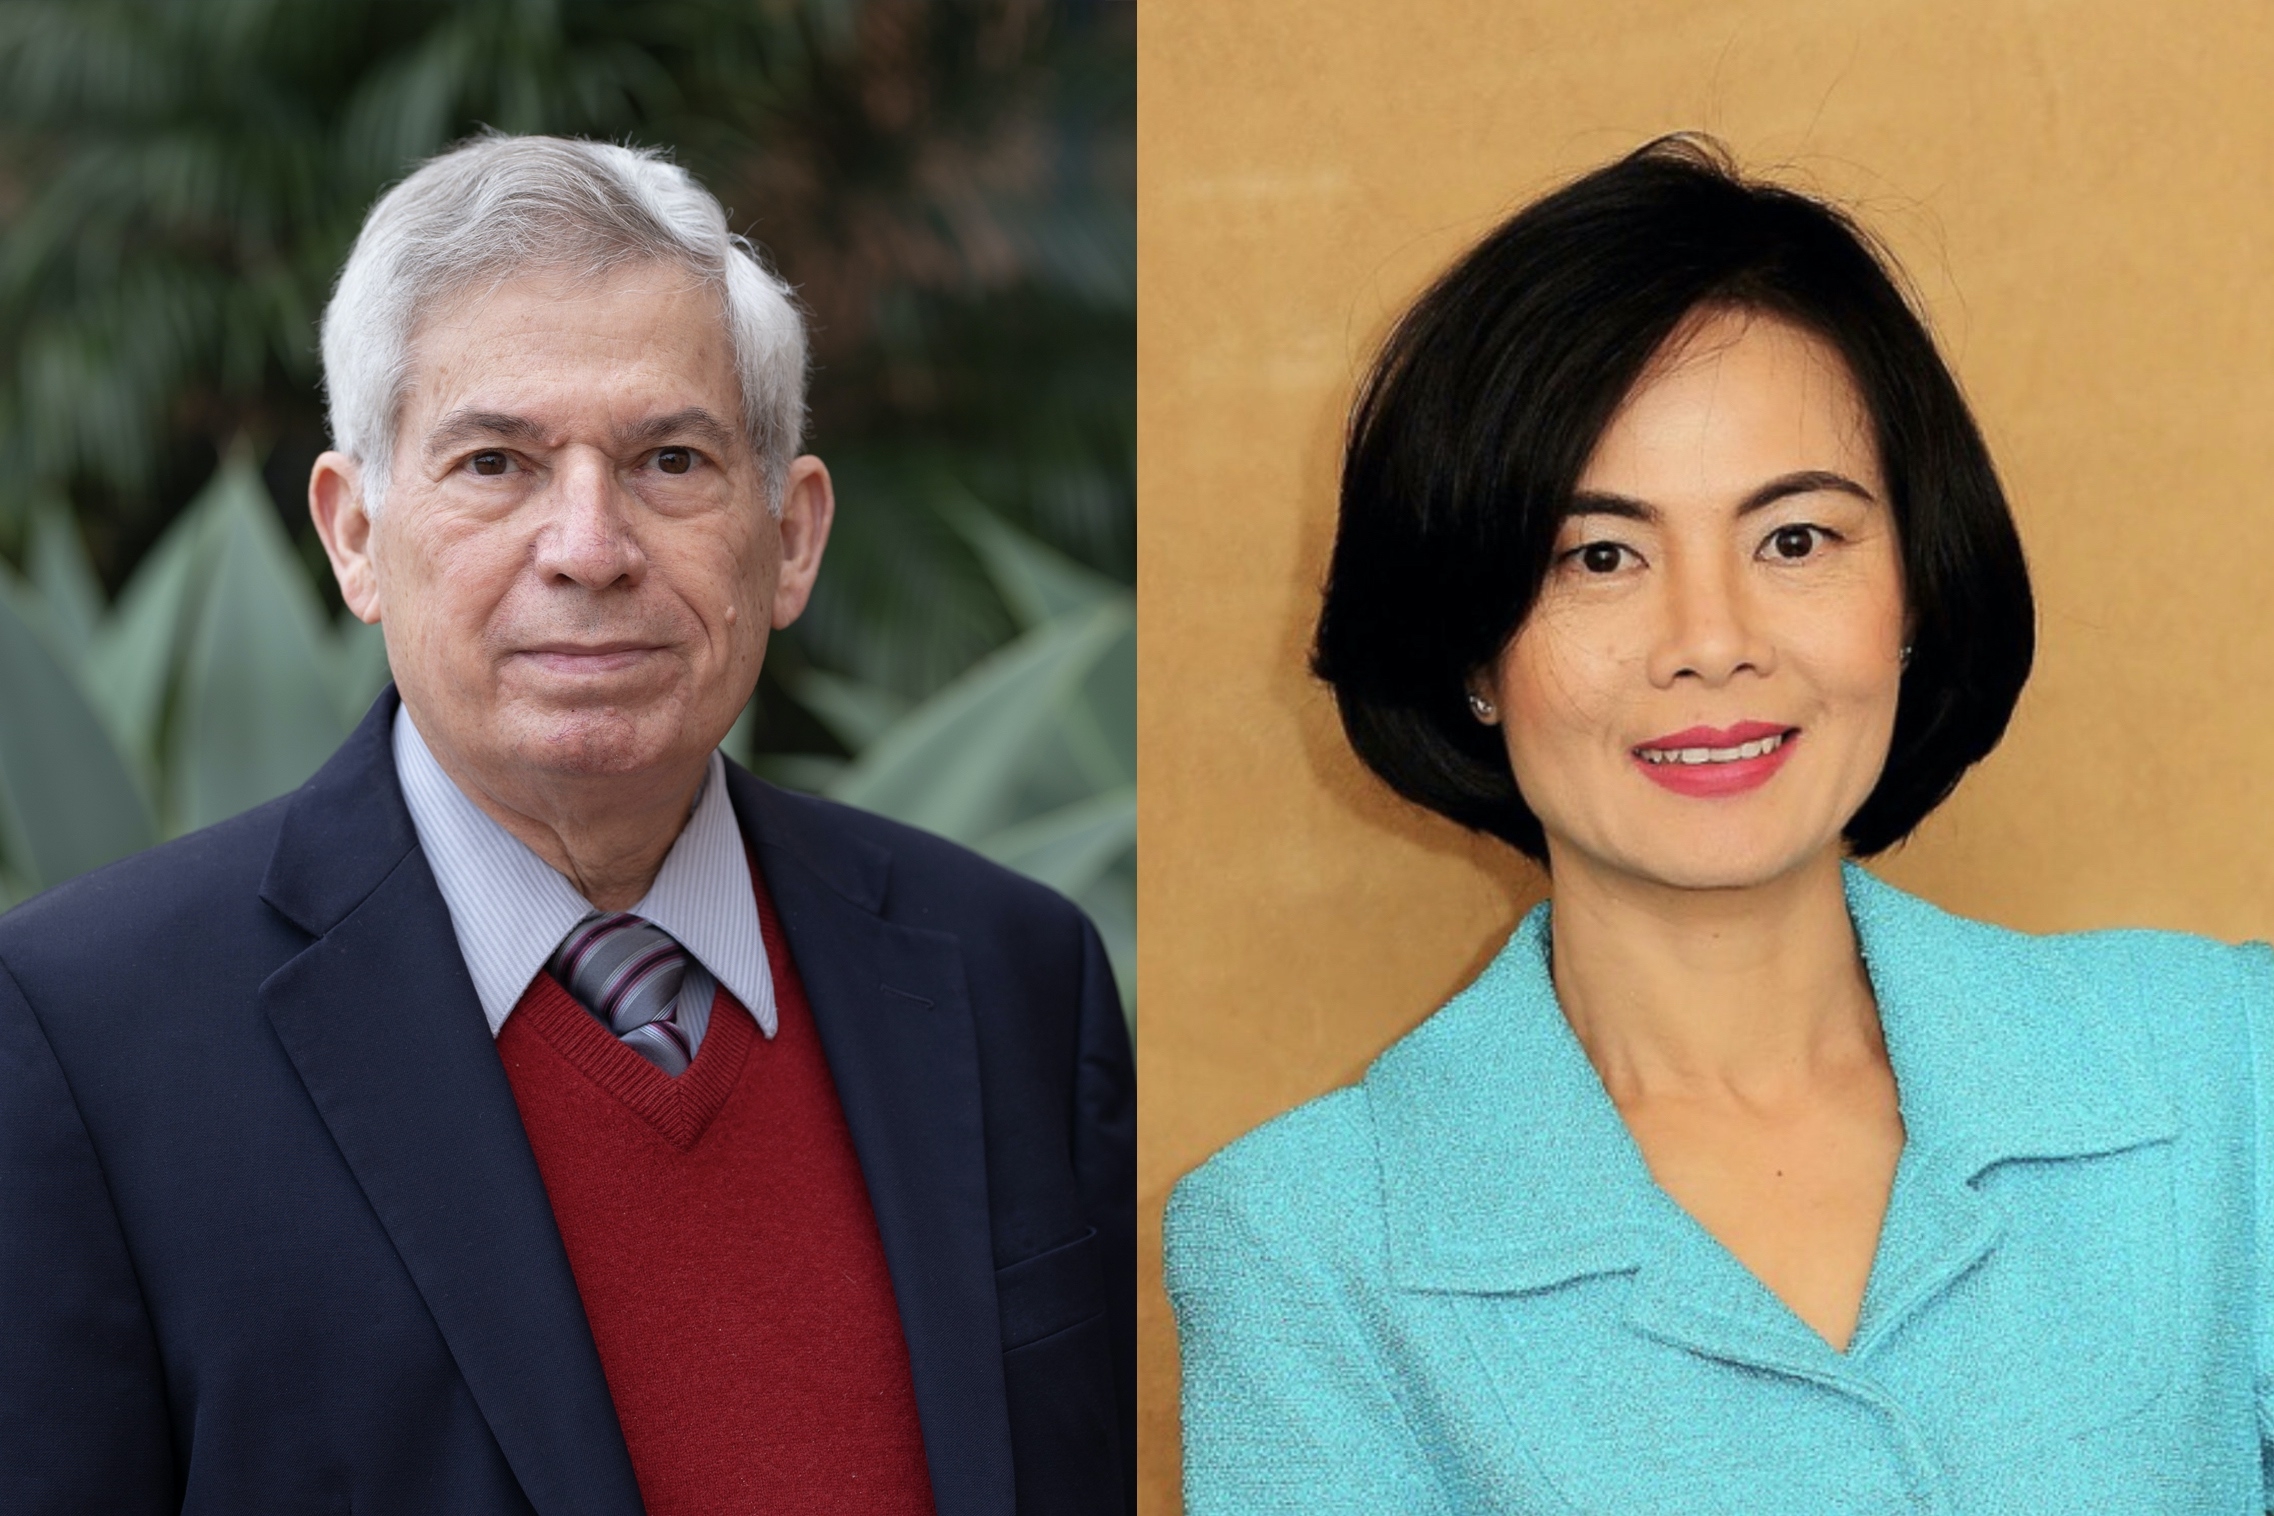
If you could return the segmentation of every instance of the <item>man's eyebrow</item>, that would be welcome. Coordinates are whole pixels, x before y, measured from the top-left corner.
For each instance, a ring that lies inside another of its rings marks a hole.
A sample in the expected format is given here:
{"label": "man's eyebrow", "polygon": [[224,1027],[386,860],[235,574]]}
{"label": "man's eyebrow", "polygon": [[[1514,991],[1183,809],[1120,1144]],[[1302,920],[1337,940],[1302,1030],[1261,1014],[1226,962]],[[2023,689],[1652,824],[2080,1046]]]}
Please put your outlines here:
{"label": "man's eyebrow", "polygon": [[[1844,475],[1828,470],[1804,470],[1780,476],[1755,488],[1740,503],[1737,514],[1742,518],[1790,496],[1825,491],[1844,493],[1874,504],[1878,499],[1867,487]],[[1606,492],[1584,492],[1575,495],[1566,516],[1603,515],[1653,525],[1662,519],[1658,508],[1642,500]]]}
{"label": "man's eyebrow", "polygon": [[634,423],[617,434],[619,447],[626,451],[639,450],[685,439],[703,443],[714,451],[723,453],[731,449],[738,432],[702,406],[689,408]]}
{"label": "man's eyebrow", "polygon": [[542,441],[543,431],[534,420],[512,414],[477,410],[461,410],[446,415],[429,435],[426,445],[429,454],[436,454],[470,441],[488,440],[533,443]]}

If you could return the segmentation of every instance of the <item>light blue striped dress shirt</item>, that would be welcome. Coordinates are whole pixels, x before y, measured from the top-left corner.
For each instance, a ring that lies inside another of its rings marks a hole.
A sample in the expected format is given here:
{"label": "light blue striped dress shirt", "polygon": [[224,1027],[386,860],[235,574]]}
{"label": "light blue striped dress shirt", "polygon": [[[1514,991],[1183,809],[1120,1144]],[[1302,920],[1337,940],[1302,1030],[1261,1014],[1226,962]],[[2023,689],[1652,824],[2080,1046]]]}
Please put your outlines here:
{"label": "light blue striped dress shirt", "polygon": [[[452,919],[454,930],[493,1038],[567,932],[594,908],[569,881],[471,801],[434,758],[405,707],[398,707],[391,737],[396,770],[420,843]],[[647,894],[631,909],[675,938],[694,958],[676,1005],[676,1020],[697,1049],[709,1020],[715,989],[721,983],[750,1012],[766,1038],[774,1037],[777,1024],[774,992],[744,846],[726,788],[721,757],[714,750],[695,807]]]}

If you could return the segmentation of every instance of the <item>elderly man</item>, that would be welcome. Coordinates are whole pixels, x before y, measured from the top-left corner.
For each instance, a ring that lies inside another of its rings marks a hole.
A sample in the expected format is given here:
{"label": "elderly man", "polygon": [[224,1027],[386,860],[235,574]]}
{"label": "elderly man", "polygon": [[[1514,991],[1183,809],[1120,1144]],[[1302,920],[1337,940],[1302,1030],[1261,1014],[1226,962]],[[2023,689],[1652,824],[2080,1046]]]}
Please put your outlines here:
{"label": "elderly man", "polygon": [[428,163],[373,208],[325,317],[323,351],[336,447],[315,464],[309,503],[350,609],[383,627],[396,684],[327,766],[294,795],[51,892],[0,926],[0,1511],[286,1513],[1112,1512],[1133,1499],[1133,1081],[1127,1040],[1098,938],[1066,901],[932,837],[757,782],[715,751],[754,686],[770,634],[798,617],[819,571],[834,504],[824,464],[799,452],[805,357],[799,315],[701,187],[653,154],[562,139],[488,137]]}

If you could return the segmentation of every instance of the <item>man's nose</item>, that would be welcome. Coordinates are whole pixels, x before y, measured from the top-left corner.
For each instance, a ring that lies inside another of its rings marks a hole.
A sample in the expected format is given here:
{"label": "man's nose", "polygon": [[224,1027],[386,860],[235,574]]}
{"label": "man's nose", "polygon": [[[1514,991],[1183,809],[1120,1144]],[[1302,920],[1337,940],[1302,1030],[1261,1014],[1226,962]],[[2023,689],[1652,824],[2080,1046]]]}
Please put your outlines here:
{"label": "man's nose", "polygon": [[621,481],[611,460],[594,448],[570,448],[561,456],[544,488],[545,519],[538,536],[536,568],[548,579],[564,579],[594,590],[637,579],[646,565],[633,529],[635,499]]}
{"label": "man's nose", "polygon": [[1741,672],[1767,673],[1773,658],[1741,566],[1711,561],[1676,564],[1664,579],[1659,633],[1650,658],[1652,682],[1666,687],[1685,677],[1694,679],[1717,687]]}

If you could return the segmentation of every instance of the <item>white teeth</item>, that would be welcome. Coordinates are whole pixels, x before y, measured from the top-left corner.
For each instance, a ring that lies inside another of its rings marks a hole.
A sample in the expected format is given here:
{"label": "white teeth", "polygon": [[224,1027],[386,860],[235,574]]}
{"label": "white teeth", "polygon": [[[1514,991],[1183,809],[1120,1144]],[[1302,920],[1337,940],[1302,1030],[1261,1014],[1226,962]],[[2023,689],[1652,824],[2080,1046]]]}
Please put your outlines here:
{"label": "white teeth", "polygon": [[1657,764],[1703,765],[1709,763],[1724,763],[1759,758],[1775,751],[1784,743],[1787,734],[1780,733],[1727,748],[1638,749],[1638,753],[1646,762]]}

